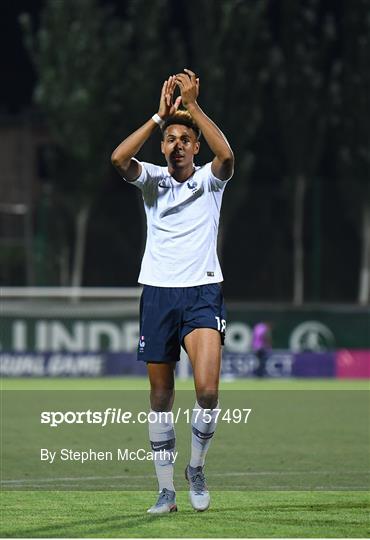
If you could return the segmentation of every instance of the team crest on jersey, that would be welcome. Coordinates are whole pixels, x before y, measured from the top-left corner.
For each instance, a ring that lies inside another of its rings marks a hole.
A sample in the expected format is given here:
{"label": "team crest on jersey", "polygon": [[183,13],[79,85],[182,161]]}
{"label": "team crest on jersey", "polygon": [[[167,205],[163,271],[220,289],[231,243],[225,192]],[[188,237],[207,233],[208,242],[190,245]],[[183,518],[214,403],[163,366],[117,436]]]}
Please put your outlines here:
{"label": "team crest on jersey", "polygon": [[193,194],[197,189],[197,185],[198,186],[197,182],[194,180],[189,180],[187,183],[187,187],[192,190]]}
{"label": "team crest on jersey", "polygon": [[145,340],[144,336],[141,336],[139,340],[139,352],[142,353],[144,352],[145,346]]}

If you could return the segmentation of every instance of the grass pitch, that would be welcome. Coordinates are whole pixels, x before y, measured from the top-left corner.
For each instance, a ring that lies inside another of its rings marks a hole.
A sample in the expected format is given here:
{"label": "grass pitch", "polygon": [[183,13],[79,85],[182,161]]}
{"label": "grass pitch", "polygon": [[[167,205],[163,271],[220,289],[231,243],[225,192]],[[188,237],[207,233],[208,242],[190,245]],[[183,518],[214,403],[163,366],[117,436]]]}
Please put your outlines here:
{"label": "grass pitch", "polygon": [[152,492],[9,492],[4,497],[4,518],[2,536],[9,537],[162,537],[170,538],[247,537],[368,537],[369,531],[367,506],[369,501],[365,493],[309,492],[212,492],[212,507],[206,513],[196,513],[191,509],[186,493],[180,492],[177,496],[179,512],[158,517],[147,515],[145,511],[156,495]]}
{"label": "grass pitch", "polygon": [[[268,453],[256,477],[253,462],[248,468],[247,476],[222,477],[223,465],[227,459],[228,446],[220,435],[211,448],[209,463],[209,482],[212,499],[210,511],[196,514],[191,508],[181,467],[176,472],[178,513],[157,517],[146,514],[146,510],[156,500],[155,481],[150,463],[144,471],[148,478],[142,479],[137,475],[136,481],[142,482],[144,491],[121,491],[116,481],[110,489],[107,479],[95,490],[95,484],[73,483],[73,491],[69,490],[67,479],[63,486],[60,479],[42,484],[43,478],[34,477],[38,470],[29,470],[28,475],[34,482],[24,491],[24,484],[12,486],[8,479],[18,478],[16,466],[12,471],[3,470],[2,481],[1,537],[176,537],[180,538],[199,537],[369,537],[369,494],[366,488],[369,484],[369,467],[361,467],[356,461],[357,453],[350,453],[351,445],[356,446],[357,440],[349,440],[345,450],[347,458],[336,470],[351,473],[357,469],[362,474],[353,478],[357,484],[356,489],[350,489],[351,483],[338,490],[324,490],[314,482],[311,491],[298,486],[300,479],[294,470],[287,470],[287,464],[283,464],[278,478],[271,473]],[[131,390],[146,390],[149,386],[145,379],[105,379],[11,379],[2,381],[2,389],[17,391],[31,390],[104,390],[108,391]],[[369,390],[368,381],[296,380],[240,380],[221,383],[221,392],[271,391],[282,391],[289,404],[289,391],[306,391],[313,390],[344,391]],[[234,442],[233,470],[241,470],[251,448],[245,448]],[[281,433],[281,438],[275,433],[276,442],[299,453],[302,442],[290,437],[288,433]],[[186,390],[192,388],[192,383],[179,381],[176,388]],[[311,465],[306,463],[304,487],[309,482]],[[240,486],[238,491],[231,491],[233,484]],[[284,479],[284,492],[278,488]],[[337,485],[336,478],[331,478],[332,484]],[[150,492],[145,485],[154,486]],[[21,428],[26,433],[27,425]],[[349,419],[353,411],[348,410]],[[23,442],[27,446],[27,436]],[[316,471],[311,471],[314,479]]]}

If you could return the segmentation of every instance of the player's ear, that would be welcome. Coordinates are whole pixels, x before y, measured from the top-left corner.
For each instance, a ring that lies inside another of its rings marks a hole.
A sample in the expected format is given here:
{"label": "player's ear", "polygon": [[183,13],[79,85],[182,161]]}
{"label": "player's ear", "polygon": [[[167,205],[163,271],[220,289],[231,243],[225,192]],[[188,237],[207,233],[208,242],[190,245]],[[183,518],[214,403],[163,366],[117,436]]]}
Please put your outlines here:
{"label": "player's ear", "polygon": [[194,155],[197,155],[199,153],[200,147],[200,143],[201,142],[197,141],[194,146]]}
{"label": "player's ear", "polygon": [[161,140],[161,150],[162,154],[166,153],[164,151],[164,142],[165,141]]}

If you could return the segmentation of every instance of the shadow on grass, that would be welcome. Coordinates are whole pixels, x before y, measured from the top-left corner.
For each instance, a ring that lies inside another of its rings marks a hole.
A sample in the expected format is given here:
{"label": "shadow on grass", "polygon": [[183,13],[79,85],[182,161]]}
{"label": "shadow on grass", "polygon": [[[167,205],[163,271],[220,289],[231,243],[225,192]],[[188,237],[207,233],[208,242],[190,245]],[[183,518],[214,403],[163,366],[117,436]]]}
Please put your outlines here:
{"label": "shadow on grass", "polygon": [[263,508],[259,505],[248,505],[248,509],[252,509],[256,510],[261,509],[265,511],[278,511],[280,510],[286,512],[307,511],[305,512],[317,511],[338,510],[340,509],[345,510],[350,510],[359,508],[368,509],[369,507],[368,503],[364,502],[360,502],[346,501],[342,502],[338,501],[332,501],[334,502],[320,503],[313,503],[289,504],[263,505]]}
{"label": "shadow on grass", "polygon": [[[150,529],[151,524],[163,525],[165,520],[170,519],[169,527],[165,536],[179,537],[192,535],[191,527],[202,521],[204,526],[211,519],[214,525],[218,527],[222,524],[224,530],[233,529],[235,525],[248,522],[249,525],[257,525],[266,524],[266,520],[273,511],[278,514],[274,516],[274,524],[296,527],[300,530],[305,526],[304,521],[297,523],[297,518],[279,515],[279,513],[290,514],[302,511],[309,520],[308,526],[333,526],[333,518],[328,519],[327,512],[336,514],[341,511],[364,510],[368,508],[366,502],[344,501],[338,501],[318,503],[286,504],[271,504],[265,505],[261,500],[260,504],[246,502],[237,506],[220,507],[216,505],[205,514],[196,513],[190,508],[180,508],[179,514],[168,514],[161,516],[149,516],[144,507],[142,511],[125,515],[116,515],[100,518],[76,519],[59,523],[54,523],[43,526],[38,526],[14,529],[10,532],[2,531],[2,537],[57,537],[78,536],[82,537],[95,536],[134,536],[136,532],[139,537],[146,536],[142,528],[148,527],[148,536],[158,535],[161,531]],[[365,523],[367,517],[364,517],[364,523],[346,518],[344,512],[343,519],[340,523],[336,523],[336,530],[344,526],[362,527]],[[313,515],[309,517],[310,512],[323,512],[322,516]],[[179,532],[172,529],[176,524],[180,528]],[[232,522],[224,520],[232,514]],[[210,532],[209,536],[215,536]],[[216,533],[216,537],[222,535]],[[207,533],[201,536],[206,537]]]}
{"label": "shadow on grass", "polygon": [[[142,524],[147,524],[158,519],[159,518],[139,513],[132,514],[128,517],[122,516],[112,516],[105,518],[97,519],[93,519],[94,523],[92,528],[92,519],[77,520],[38,527],[21,528],[10,533],[3,531],[2,534],[5,537],[31,537],[44,536],[48,537],[63,536],[67,530],[77,527],[79,530],[82,526],[84,528],[83,532],[91,535],[95,531],[101,531],[103,528],[98,526],[108,524],[110,525],[103,530],[107,531],[114,530],[118,528],[129,530]],[[62,534],[58,535],[58,530]]]}

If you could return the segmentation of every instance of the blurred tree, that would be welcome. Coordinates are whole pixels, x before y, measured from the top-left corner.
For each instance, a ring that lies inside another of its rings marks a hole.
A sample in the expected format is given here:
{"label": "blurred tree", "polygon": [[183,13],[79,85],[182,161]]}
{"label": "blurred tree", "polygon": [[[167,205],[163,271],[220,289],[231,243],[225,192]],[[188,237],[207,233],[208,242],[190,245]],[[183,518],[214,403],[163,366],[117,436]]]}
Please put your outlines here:
{"label": "blurred tree", "polygon": [[341,185],[345,199],[352,218],[356,224],[361,240],[361,252],[358,293],[358,302],[363,305],[370,303],[370,63],[370,0],[359,0],[356,4],[356,9],[344,2],[343,25],[343,46],[340,83],[337,87],[336,100],[337,107],[336,130],[339,146],[338,172],[342,180]]}
{"label": "blurred tree", "polygon": [[219,233],[219,251],[221,256],[224,241],[231,221],[241,206],[245,203],[248,185],[248,180],[255,158],[252,145],[262,118],[262,95],[269,76],[269,70],[265,60],[270,42],[266,10],[268,3],[264,0],[255,3],[238,0],[219,1],[212,0],[183,1],[182,12],[186,26],[189,30],[187,36],[188,63],[200,77],[200,92],[199,101],[206,111],[219,125],[228,138],[236,156],[236,166],[234,179],[224,198]]}
{"label": "blurred tree", "polygon": [[304,302],[304,243],[303,239],[305,199],[308,183],[318,171],[319,162],[323,152],[329,119],[331,88],[332,81],[335,74],[335,65],[331,65],[332,47],[336,33],[333,19],[328,16],[321,21],[319,17],[319,0],[295,1],[297,0],[282,0],[281,7],[280,35],[276,46],[272,50],[272,63],[275,74],[274,83],[278,118],[287,166],[287,191],[292,194],[293,228],[292,232],[293,242],[293,266],[294,270],[293,289],[293,301],[297,306]]}
{"label": "blurred tree", "polygon": [[[145,119],[145,114],[153,114],[159,98],[161,81],[169,72],[170,63],[179,50],[175,47],[166,57],[162,29],[166,19],[166,0],[154,0],[149,3],[142,0],[133,0],[129,3],[123,20],[116,17],[110,9],[101,6],[98,0],[64,0],[60,2],[48,0],[45,5],[37,33],[32,30],[30,17],[24,13],[21,17],[27,47],[31,55],[38,79],[35,91],[35,101],[43,111],[58,151],[53,170],[56,192],[54,196],[60,208],[59,225],[63,246],[59,246],[59,252],[68,253],[68,224],[65,219],[74,221],[72,268],[70,282],[74,286],[79,286],[83,280],[83,266],[87,228],[93,202],[99,195],[102,183],[111,170],[110,157],[112,150],[123,137],[121,122],[126,134]],[[159,90],[153,98],[153,85]],[[62,267],[66,267],[64,255]]]}

